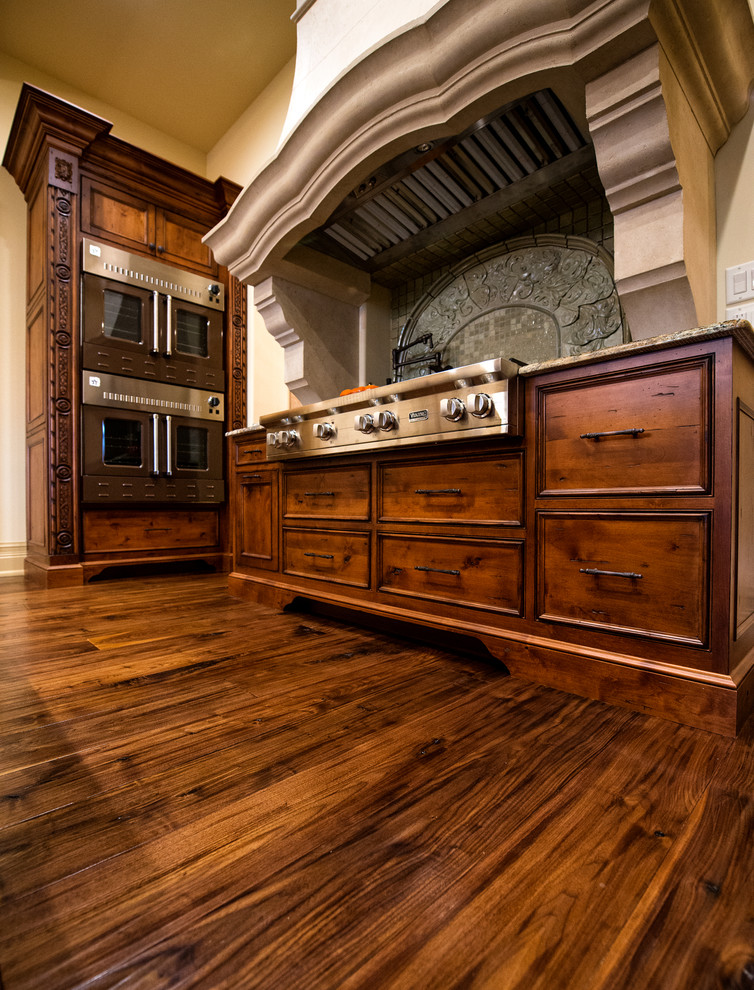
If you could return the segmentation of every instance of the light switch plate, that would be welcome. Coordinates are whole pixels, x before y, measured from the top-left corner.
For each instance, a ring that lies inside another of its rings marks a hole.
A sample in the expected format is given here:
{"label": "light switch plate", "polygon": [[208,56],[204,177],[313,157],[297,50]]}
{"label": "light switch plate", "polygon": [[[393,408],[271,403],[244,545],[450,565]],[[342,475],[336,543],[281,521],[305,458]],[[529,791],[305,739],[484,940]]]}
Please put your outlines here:
{"label": "light switch plate", "polygon": [[743,300],[754,299],[754,261],[731,267],[726,269],[726,305],[730,306]]}

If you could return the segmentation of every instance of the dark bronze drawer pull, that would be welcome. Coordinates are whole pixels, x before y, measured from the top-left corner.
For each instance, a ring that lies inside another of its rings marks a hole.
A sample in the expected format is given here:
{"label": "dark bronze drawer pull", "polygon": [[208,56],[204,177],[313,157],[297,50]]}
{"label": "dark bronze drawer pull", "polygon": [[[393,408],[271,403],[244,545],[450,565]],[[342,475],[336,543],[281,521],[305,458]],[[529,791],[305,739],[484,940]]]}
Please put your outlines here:
{"label": "dark bronze drawer pull", "polygon": [[253,480],[261,480],[262,475],[258,473],[250,474],[250,478]]}
{"label": "dark bronze drawer pull", "polygon": [[460,575],[460,570],[434,568],[426,566],[416,565],[414,570],[425,572],[445,574],[456,576]]}
{"label": "dark bronze drawer pull", "polygon": [[334,555],[328,554],[319,553],[311,552],[304,552],[303,556],[312,557],[316,557],[330,560],[334,559]]}
{"label": "dark bronze drawer pull", "polygon": [[316,497],[323,496],[334,497],[335,492],[331,491],[324,491],[322,492],[306,492],[303,494],[307,497]]}
{"label": "dark bronze drawer pull", "polygon": [[640,573],[630,572],[622,572],[596,569],[592,568],[581,568],[580,571],[582,573],[599,576],[610,576],[634,579],[640,579],[644,576]]}
{"label": "dark bronze drawer pull", "polygon": [[645,428],[632,428],[623,430],[588,433],[581,434],[579,438],[586,439],[591,439],[598,440],[603,437],[607,437],[627,435],[635,436],[643,433]]}
{"label": "dark bronze drawer pull", "polygon": [[414,494],[433,495],[441,495],[448,494],[461,495],[461,489],[457,488],[449,488],[447,489],[440,489],[436,490],[424,489],[416,489]]}

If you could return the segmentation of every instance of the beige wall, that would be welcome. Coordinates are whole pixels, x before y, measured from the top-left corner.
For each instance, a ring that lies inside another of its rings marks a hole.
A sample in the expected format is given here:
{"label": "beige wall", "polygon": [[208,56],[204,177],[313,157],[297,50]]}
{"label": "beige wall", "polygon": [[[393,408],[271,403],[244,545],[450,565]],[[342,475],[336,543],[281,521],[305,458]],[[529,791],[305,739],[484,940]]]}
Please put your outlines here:
{"label": "beige wall", "polygon": [[[248,184],[261,168],[273,157],[278,146],[287,112],[293,83],[295,59],[292,59],[267,88],[207,155],[208,175],[225,175],[244,185]],[[283,349],[267,330],[261,317],[253,305],[253,288],[249,288],[248,371],[247,421],[256,424],[261,414],[291,407],[292,401],[284,384]]]}
{"label": "beige wall", "polygon": [[726,306],[725,293],[725,268],[754,260],[754,168],[754,94],[752,94],[747,114],[734,128],[728,141],[720,150],[715,159],[716,203],[717,207],[717,318],[724,319]]}

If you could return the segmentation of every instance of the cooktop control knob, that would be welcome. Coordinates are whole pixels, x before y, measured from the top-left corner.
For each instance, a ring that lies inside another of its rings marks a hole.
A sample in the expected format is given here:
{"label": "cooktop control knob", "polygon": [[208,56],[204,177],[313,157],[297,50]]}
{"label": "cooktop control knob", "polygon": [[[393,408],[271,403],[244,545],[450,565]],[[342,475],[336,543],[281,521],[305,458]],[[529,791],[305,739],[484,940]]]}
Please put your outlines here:
{"label": "cooktop control knob", "polygon": [[462,419],[465,414],[465,406],[461,399],[454,397],[441,400],[440,407],[440,412],[443,417],[449,421],[456,422]]}
{"label": "cooktop control knob", "polygon": [[397,428],[398,422],[395,414],[388,410],[377,413],[377,427],[382,431],[387,432]]}
{"label": "cooktop control knob", "polygon": [[485,418],[493,413],[494,405],[490,396],[485,393],[470,393],[467,398],[468,407],[472,415],[478,418]]}
{"label": "cooktop control knob", "polygon": [[267,433],[267,443],[268,447],[275,449],[279,446],[279,438],[277,433]]}
{"label": "cooktop control knob", "polygon": [[284,430],[277,434],[279,441],[278,446],[285,448],[291,448],[297,445],[299,441],[299,433],[295,430]]}
{"label": "cooktop control knob", "polygon": [[314,435],[319,439],[324,441],[332,439],[336,436],[337,431],[334,425],[330,423],[317,423],[314,427]]}
{"label": "cooktop control knob", "polygon": [[365,434],[369,434],[374,430],[375,426],[373,418],[371,414],[363,414],[355,416],[354,427],[356,430]]}

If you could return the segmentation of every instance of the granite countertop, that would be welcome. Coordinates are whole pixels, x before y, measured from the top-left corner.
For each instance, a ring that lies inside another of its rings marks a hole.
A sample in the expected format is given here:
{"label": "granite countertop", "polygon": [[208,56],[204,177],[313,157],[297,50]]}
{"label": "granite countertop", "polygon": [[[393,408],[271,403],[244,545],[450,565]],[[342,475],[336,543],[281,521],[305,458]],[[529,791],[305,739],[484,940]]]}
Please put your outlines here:
{"label": "granite countertop", "polygon": [[592,363],[650,351],[666,349],[683,344],[730,336],[736,339],[749,356],[754,360],[754,329],[747,320],[732,320],[711,325],[633,341],[612,347],[527,365],[519,369],[519,375],[526,377],[576,365]]}
{"label": "granite countertop", "polygon": [[248,426],[232,430],[225,433],[225,437],[235,437],[253,433],[264,429],[259,423],[255,423]]}

